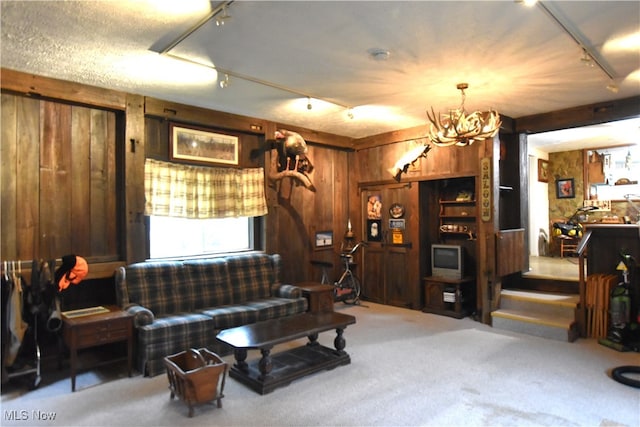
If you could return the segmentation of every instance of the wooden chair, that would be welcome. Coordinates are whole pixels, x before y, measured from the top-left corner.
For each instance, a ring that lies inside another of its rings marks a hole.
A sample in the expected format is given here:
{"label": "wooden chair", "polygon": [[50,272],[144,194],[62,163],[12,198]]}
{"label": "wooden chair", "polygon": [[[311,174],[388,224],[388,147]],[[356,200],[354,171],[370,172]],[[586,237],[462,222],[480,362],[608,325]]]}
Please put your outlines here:
{"label": "wooden chair", "polygon": [[574,237],[563,235],[564,234],[557,235],[553,227],[553,223],[566,223],[566,219],[553,219],[550,224],[550,235],[552,236],[552,240],[555,244],[555,247],[559,247],[560,257],[563,258],[565,254],[571,255],[575,253],[577,249],[580,239],[579,237]]}

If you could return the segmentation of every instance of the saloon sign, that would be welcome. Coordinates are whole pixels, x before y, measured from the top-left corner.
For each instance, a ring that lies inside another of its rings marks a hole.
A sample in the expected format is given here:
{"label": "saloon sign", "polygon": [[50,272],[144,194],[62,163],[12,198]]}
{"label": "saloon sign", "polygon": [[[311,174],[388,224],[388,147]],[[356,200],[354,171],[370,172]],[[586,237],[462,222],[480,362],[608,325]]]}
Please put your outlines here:
{"label": "saloon sign", "polygon": [[491,191],[492,193],[491,184],[491,167],[490,158],[481,158],[481,197],[480,201],[481,217],[482,221],[486,222],[491,220]]}

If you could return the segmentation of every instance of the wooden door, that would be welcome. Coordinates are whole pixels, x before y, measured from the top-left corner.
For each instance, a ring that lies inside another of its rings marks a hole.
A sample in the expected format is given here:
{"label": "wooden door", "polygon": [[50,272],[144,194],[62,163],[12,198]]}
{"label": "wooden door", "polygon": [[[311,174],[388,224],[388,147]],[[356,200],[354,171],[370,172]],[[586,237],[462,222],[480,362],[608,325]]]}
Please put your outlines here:
{"label": "wooden door", "polygon": [[355,274],[362,278],[362,298],[373,302],[384,304],[386,303],[385,292],[384,267],[384,249],[380,246],[370,246],[364,250],[362,271]]}
{"label": "wooden door", "polygon": [[414,286],[410,281],[408,272],[410,261],[407,254],[407,248],[390,246],[384,249],[385,283],[385,297],[387,304],[403,307],[414,308],[413,295]]}
{"label": "wooden door", "polygon": [[[360,273],[363,280],[363,298],[374,302],[417,309],[421,307],[419,240],[419,224],[418,185],[406,184],[394,184],[361,189],[363,238],[368,244],[363,253],[363,264]],[[367,205],[371,196],[375,196],[382,204],[379,218],[374,219],[379,222],[381,234],[376,239],[368,233],[367,224],[369,219]],[[400,205],[405,211],[398,217],[398,213],[391,214],[390,207]],[[401,235],[401,240],[393,239],[393,226]]]}

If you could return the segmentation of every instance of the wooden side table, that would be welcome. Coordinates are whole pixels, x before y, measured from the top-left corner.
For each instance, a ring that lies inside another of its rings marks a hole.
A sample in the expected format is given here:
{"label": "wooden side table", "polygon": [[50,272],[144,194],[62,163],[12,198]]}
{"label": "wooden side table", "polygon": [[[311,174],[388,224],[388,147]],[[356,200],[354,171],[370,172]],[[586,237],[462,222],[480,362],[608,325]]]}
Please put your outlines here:
{"label": "wooden side table", "polygon": [[78,358],[77,356],[78,350],[123,341],[127,341],[127,356],[129,377],[132,375],[133,331],[133,316],[115,306],[105,306],[108,312],[75,316],[68,312],[62,314],[64,343],[68,346],[70,353],[70,364],[71,386],[72,392],[75,391]]}
{"label": "wooden side table", "polygon": [[309,301],[309,312],[314,313],[321,313],[332,312],[334,309],[334,300],[333,298],[334,286],[322,284],[317,282],[305,282],[294,285],[302,289],[303,294]]}

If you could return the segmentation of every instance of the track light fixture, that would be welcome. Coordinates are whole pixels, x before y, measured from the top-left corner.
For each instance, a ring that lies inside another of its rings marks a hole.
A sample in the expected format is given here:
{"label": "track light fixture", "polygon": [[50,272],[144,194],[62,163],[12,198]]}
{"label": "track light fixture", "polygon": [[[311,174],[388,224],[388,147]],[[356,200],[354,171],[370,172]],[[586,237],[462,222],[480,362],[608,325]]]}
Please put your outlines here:
{"label": "track light fixture", "polygon": [[[217,26],[222,26],[232,18],[228,13],[228,7],[236,0],[226,0],[215,7],[205,16],[191,27],[171,41],[164,47],[157,50],[159,54],[196,65],[206,67],[215,70],[219,73],[224,73],[224,79],[218,82],[220,88],[227,88],[230,83],[230,77],[244,81],[254,83],[299,96],[308,98],[307,109],[312,110],[311,95],[302,91],[240,73],[220,67],[204,63],[170,52],[204,25],[214,19]],[[353,114],[350,106],[314,95],[313,98],[345,109],[349,118],[353,118]]]}
{"label": "track light fixture", "polygon": [[585,66],[593,68],[594,67],[594,63],[591,56],[589,55],[585,49],[583,49],[583,54],[581,58],[580,59],[581,61]]}
{"label": "track light fixture", "polygon": [[229,85],[229,75],[227,74],[225,74],[223,80],[220,80],[219,85],[219,87],[223,89],[228,87]]}
{"label": "track light fixture", "polygon": [[498,132],[501,125],[501,120],[499,115],[496,110],[491,110],[483,112],[476,111],[468,115],[464,108],[464,104],[466,96],[464,91],[468,88],[468,83],[459,83],[456,88],[461,91],[462,97],[460,109],[450,110],[448,114],[442,114],[439,118],[435,113],[432,107],[431,112],[431,116],[427,110],[427,116],[430,122],[429,138],[436,146],[449,146],[453,145],[464,146],[470,145],[477,140],[480,140],[492,137]]}
{"label": "track light fixture", "polygon": [[222,8],[222,12],[216,16],[216,25],[219,26],[224,26],[226,21],[227,23],[231,18],[231,17],[227,12],[227,5],[223,5]]}

